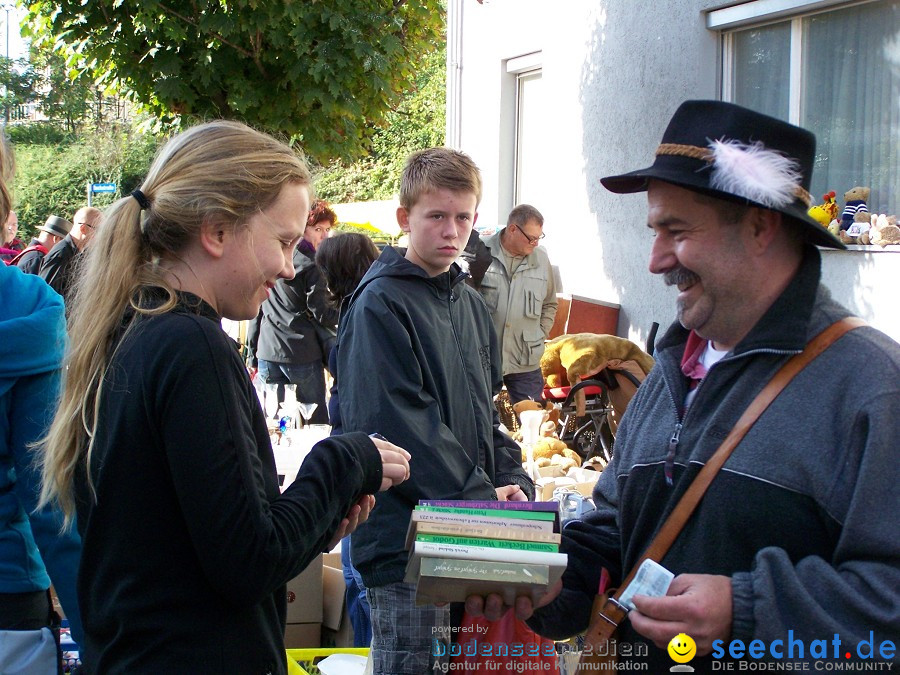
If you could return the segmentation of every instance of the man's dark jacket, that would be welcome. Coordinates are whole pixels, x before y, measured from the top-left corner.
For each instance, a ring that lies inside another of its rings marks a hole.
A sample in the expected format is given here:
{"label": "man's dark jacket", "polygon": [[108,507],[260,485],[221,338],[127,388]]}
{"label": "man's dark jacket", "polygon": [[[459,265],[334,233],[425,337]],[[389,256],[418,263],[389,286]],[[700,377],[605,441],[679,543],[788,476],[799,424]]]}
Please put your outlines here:
{"label": "man's dark jacket", "polygon": [[251,323],[248,338],[251,354],[251,365],[256,366],[259,359],[276,363],[302,364],[317,361],[323,362],[328,358],[317,335],[317,328],[314,322],[331,331],[335,331],[339,311],[328,303],[326,284],[314,261],[315,251],[306,241],[301,241],[294,254],[295,277],[290,280],[280,279],[272,290],[270,296],[263,304],[256,320]]}
{"label": "man's dark jacket", "polygon": [[[726,462],[661,564],[674,573],[724,575],[731,578],[731,633],[724,645],[726,655],[730,639],[788,646],[789,636],[809,644],[838,634],[848,652],[873,632],[876,642],[900,639],[900,539],[896,536],[900,501],[897,446],[900,430],[900,345],[870,326],[849,331],[799,373],[763,413]],[[849,314],[820,283],[820,254],[809,246],[795,278],[739,344],[706,372],[686,413],[683,407],[689,384],[680,367],[688,332],[676,322],[657,345],[656,364],[632,400],[618,430],[613,460],[601,475],[593,495],[598,510],[564,528],[561,550],[569,555],[562,594],[528,621],[534,631],[552,638],[569,637],[587,627],[602,568],[606,567],[615,587],[643,553],[663,521],[747,407],[776,371],[818,333]],[[649,672],[664,672],[673,664],[665,650],[649,645]],[[627,619],[619,628],[618,643],[646,642]],[[698,673],[717,669],[708,656],[690,662]],[[666,480],[667,468],[674,477],[671,485]]]}
{"label": "man's dark jacket", "polygon": [[29,246],[30,250],[25,250],[18,256],[15,264],[19,269],[28,274],[39,274],[44,259],[48,251],[30,247],[42,246],[39,240],[33,238]]}
{"label": "man's dark jacket", "polygon": [[79,251],[70,233],[61,241],[54,246],[44,258],[40,270],[40,276],[55,290],[62,296],[67,305],[69,301],[69,293],[72,285],[74,268]]}

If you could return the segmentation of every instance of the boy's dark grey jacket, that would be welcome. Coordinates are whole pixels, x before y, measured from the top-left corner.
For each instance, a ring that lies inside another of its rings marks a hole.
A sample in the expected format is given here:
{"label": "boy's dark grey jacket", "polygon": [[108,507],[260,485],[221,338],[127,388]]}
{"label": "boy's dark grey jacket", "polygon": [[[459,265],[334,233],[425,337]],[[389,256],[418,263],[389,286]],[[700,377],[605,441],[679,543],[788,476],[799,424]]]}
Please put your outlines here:
{"label": "boy's dark grey jacket", "polygon": [[344,431],[376,432],[412,453],[410,479],[377,497],[377,504],[367,522],[352,535],[352,558],[367,587],[377,587],[402,580],[407,559],[404,543],[411,512],[419,499],[495,499],[495,486],[517,483],[530,495],[534,488],[521,466],[521,450],[498,429],[498,417],[491,398],[500,385],[499,350],[488,311],[477,291],[462,283],[467,276],[455,263],[448,272],[429,279],[425,271],[388,247],[365,275],[340,323],[338,359],[340,410]]}
{"label": "boy's dark grey jacket", "polygon": [[[876,646],[886,639],[900,642],[900,498],[897,447],[900,431],[900,345],[868,326],[847,333],[798,375],[762,416],[729,458],[662,564],[673,572],[725,575],[732,577],[733,638],[744,640],[786,640],[789,630],[798,640],[832,640],[837,633],[847,651],[874,631]],[[594,494],[599,510],[564,530],[562,550],[570,554],[561,597],[528,621],[537,632],[550,637],[566,637],[586,628],[602,566],[608,568],[615,586],[643,552],[664,519],[757,393],[789,357],[834,321],[849,315],[820,284],[820,254],[810,247],[795,279],[735,350],[709,369],[687,414],[681,415],[688,384],[679,367],[688,333],[676,322],[658,345],[656,365],[638,391],[619,427],[613,460],[601,476]],[[667,452],[676,429],[680,429],[674,460],[674,486],[667,486],[664,475]],[[649,645],[650,672],[664,672],[672,663],[665,651]],[[626,619],[619,632],[619,643],[642,640]],[[711,672],[708,659],[691,661],[697,672]]]}

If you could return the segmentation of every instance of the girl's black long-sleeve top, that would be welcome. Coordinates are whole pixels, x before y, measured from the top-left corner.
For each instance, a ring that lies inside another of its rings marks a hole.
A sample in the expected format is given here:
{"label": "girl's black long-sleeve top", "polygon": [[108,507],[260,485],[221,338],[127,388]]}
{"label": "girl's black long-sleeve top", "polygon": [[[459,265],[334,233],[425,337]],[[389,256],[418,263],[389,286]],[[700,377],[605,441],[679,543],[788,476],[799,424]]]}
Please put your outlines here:
{"label": "girl's black long-sleeve top", "polygon": [[323,440],[307,457],[293,484],[281,495],[264,416],[234,342],[222,331],[215,310],[194,295],[180,294],[176,309],[156,317],[142,317],[118,345],[103,381],[95,440],[88,467],[94,492],[88,484],[83,461],[76,475],[77,516],[84,547],[78,584],[86,635],[83,658],[90,672],[243,673],[285,673],[283,640],[286,604],[284,585],[326,547],[344,515],[361,495],[378,491],[381,480],[381,458],[372,441],[360,432]]}

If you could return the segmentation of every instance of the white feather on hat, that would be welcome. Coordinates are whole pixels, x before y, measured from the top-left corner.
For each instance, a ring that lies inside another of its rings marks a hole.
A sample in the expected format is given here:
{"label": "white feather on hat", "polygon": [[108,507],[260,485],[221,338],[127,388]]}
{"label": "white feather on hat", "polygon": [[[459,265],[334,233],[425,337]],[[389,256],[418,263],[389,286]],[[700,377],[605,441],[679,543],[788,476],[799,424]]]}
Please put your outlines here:
{"label": "white feather on hat", "polygon": [[715,140],[710,143],[713,169],[710,179],[710,187],[717,190],[739,196],[768,208],[781,209],[794,201],[797,187],[802,179],[797,162],[773,150],[768,149],[760,142],[749,144],[736,140]]}

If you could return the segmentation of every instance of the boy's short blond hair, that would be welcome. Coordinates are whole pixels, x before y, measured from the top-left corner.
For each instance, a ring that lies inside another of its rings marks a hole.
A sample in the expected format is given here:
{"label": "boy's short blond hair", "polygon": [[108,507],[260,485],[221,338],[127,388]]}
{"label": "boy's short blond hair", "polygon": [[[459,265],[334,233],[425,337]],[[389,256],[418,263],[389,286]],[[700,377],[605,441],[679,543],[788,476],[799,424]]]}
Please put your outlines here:
{"label": "boy's short blond hair", "polygon": [[400,204],[403,208],[411,209],[424,193],[436,189],[445,189],[455,192],[466,192],[474,194],[476,198],[476,209],[480,202],[482,194],[482,181],[480,171],[471,158],[464,153],[446,147],[434,147],[412,153],[408,158],[402,173],[399,197]]}

